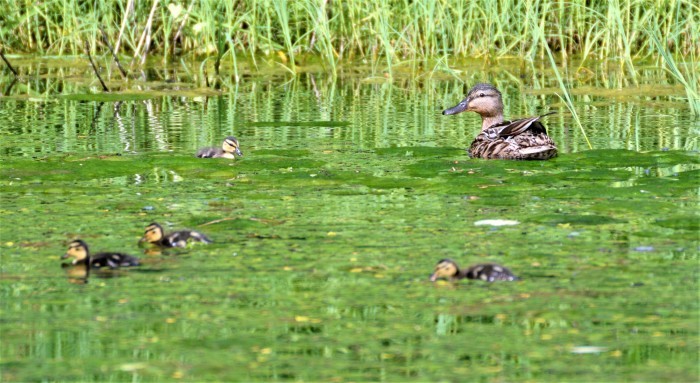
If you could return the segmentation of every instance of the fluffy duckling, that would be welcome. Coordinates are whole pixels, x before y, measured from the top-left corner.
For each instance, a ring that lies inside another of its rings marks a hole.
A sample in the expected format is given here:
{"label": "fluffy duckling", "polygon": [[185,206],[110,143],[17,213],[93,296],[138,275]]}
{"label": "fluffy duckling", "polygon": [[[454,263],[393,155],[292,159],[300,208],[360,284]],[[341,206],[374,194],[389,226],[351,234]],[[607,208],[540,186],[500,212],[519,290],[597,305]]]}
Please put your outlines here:
{"label": "fluffy duckling", "polygon": [[157,223],[154,222],[146,227],[144,234],[140,242],[147,242],[162,247],[186,247],[188,240],[190,240],[207,244],[213,242],[206,236],[199,232],[191,230],[184,230],[176,231],[171,233],[165,234],[161,226]]}
{"label": "fluffy duckling", "polygon": [[557,156],[556,145],[547,134],[545,126],[537,120],[554,112],[544,115],[504,122],[502,97],[500,91],[491,84],[477,84],[469,92],[466,98],[454,107],[443,111],[443,115],[452,115],[467,111],[477,112],[482,117],[482,128],[480,133],[473,141],[468,151],[470,157],[474,158],[495,159],[529,160],[546,160]]}
{"label": "fluffy duckling", "polygon": [[242,157],[242,153],[239,148],[239,144],[236,138],[232,136],[227,136],[224,140],[221,148],[215,147],[208,147],[199,149],[196,155],[199,158],[224,158],[235,159],[235,155]]}
{"label": "fluffy duckling", "polygon": [[105,252],[90,254],[87,244],[83,241],[78,239],[71,242],[66,252],[60,259],[73,258],[71,264],[75,265],[82,264],[86,265],[86,268],[97,268],[108,267],[112,269],[121,267],[138,266],[140,265],[139,260],[132,256],[123,253]]}
{"label": "fluffy duckling", "polygon": [[513,281],[518,279],[510,270],[497,264],[478,264],[463,270],[460,269],[456,262],[450,259],[442,259],[437,264],[433,273],[430,277],[430,281],[435,281],[439,278],[445,278],[451,281],[454,281],[466,278],[469,279],[476,279],[489,282],[498,281]]}

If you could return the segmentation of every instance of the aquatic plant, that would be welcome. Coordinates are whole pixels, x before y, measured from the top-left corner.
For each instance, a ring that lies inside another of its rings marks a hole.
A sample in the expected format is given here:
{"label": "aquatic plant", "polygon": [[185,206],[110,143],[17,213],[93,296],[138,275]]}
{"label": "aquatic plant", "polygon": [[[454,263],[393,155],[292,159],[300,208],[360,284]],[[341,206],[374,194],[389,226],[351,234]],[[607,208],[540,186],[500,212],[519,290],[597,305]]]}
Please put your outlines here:
{"label": "aquatic plant", "polygon": [[689,62],[678,65],[673,56],[664,45],[660,41],[658,29],[656,31],[646,30],[664,63],[667,70],[678,82],[682,84],[685,90],[691,111],[695,116],[700,116],[700,76],[698,73],[700,62],[697,61],[693,52],[688,55]]}
{"label": "aquatic plant", "polygon": [[376,63],[385,60],[389,73],[399,60],[421,60],[446,54],[458,57],[532,55],[537,49],[541,55],[545,54],[538,42],[530,40],[532,23],[535,19],[543,28],[549,48],[564,56],[575,54],[597,58],[617,58],[633,72],[632,60],[653,55],[651,36],[642,32],[645,25],[656,25],[672,54],[700,54],[700,47],[696,43],[700,38],[700,7],[692,0],[645,2],[626,0],[588,3],[582,0],[563,2],[544,0],[525,2],[511,0],[460,2],[437,2],[430,0],[375,2],[352,0],[337,2],[306,0],[290,2],[279,0],[244,0],[230,5],[211,0],[192,2],[185,10],[185,3],[102,0],[87,3],[76,0],[47,0],[36,4],[27,2],[6,2],[0,30],[0,39],[8,50],[35,52],[45,54],[81,54],[82,39],[90,39],[91,46],[96,46],[101,36],[97,29],[103,25],[117,52],[128,53],[143,60],[147,51],[172,61],[172,54],[210,55],[216,49],[219,24],[235,54],[258,55],[278,55],[293,72],[298,64],[298,56],[307,53],[319,54],[326,65],[334,68],[338,61],[369,60]]}
{"label": "aquatic plant", "polygon": [[545,40],[544,33],[542,29],[537,25],[533,25],[532,28],[534,35],[542,41],[542,45],[547,54],[548,58],[561,90],[562,90],[562,95],[558,95],[566,105],[583,136],[587,144],[589,149],[593,148],[590,141],[587,136],[579,117],[567,87],[559,71],[553,56],[551,50]]}

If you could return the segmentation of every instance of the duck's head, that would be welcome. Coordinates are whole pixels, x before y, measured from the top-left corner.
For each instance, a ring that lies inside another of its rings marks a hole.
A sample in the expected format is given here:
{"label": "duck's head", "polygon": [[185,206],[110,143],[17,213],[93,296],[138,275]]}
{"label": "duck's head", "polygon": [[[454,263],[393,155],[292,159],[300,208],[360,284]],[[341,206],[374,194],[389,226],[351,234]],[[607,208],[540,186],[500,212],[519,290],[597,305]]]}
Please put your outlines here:
{"label": "duck's head", "polygon": [[147,226],[144,232],[143,236],[139,242],[144,242],[155,243],[159,241],[163,238],[164,234],[162,227],[157,223],[153,222]]}
{"label": "duck's head", "polygon": [[468,93],[466,97],[457,105],[443,111],[442,115],[454,115],[466,111],[470,111],[478,113],[484,118],[491,118],[503,115],[503,106],[501,93],[491,84],[480,83],[474,86]]}
{"label": "duck's head", "polygon": [[89,253],[87,244],[83,241],[78,239],[79,240],[73,240],[69,245],[68,249],[65,254],[60,258],[62,259],[73,258],[72,263],[77,263],[83,261],[88,258]]}
{"label": "duck's head", "polygon": [[430,281],[435,281],[440,278],[445,278],[450,279],[454,278],[458,275],[459,271],[457,264],[453,260],[449,259],[441,259],[437,264],[433,273],[430,277]]}
{"label": "duck's head", "polygon": [[227,153],[238,155],[239,157],[243,157],[242,153],[239,148],[239,144],[236,138],[232,136],[229,136],[224,139],[222,146],[222,149]]}

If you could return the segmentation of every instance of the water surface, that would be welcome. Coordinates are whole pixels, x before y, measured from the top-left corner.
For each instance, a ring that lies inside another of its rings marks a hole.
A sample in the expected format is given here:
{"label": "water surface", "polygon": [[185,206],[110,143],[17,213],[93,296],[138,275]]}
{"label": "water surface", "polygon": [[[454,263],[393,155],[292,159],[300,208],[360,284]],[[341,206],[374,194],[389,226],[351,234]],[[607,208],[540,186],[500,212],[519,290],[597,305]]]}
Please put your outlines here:
{"label": "water surface", "polygon": [[[182,74],[177,83],[148,81],[111,96],[89,96],[90,78],[71,79],[74,68],[29,64],[20,67],[25,77],[0,99],[0,220],[2,343],[0,372],[4,381],[149,381],[153,380],[322,381],[695,381],[698,377],[698,125],[681,99],[683,91],[653,70],[644,70],[638,87],[609,74],[587,81],[571,81],[575,103],[594,149],[590,149],[557,95],[557,85],[537,70],[515,77],[508,67],[486,73],[478,67],[467,70],[461,80],[446,75],[414,80],[345,76],[335,81],[320,73],[304,74],[293,80],[280,75],[252,76],[217,93]],[[474,81],[494,81],[505,95],[507,116],[516,117],[557,110],[546,122],[561,156],[546,163],[470,160],[464,151],[480,128],[477,115],[442,116],[439,111],[457,103]],[[58,261],[72,238],[84,238],[94,250],[124,251],[142,257],[143,267],[110,275],[93,275],[87,284],[70,284]],[[426,280],[437,260],[450,257],[465,265],[489,261],[505,264],[523,279],[517,283],[431,283]],[[144,227],[154,220],[169,229],[194,228],[214,238],[215,244],[157,254],[136,247]],[[238,136],[244,156],[241,160],[201,160],[192,156],[199,147],[219,144],[226,135]],[[498,227],[474,225],[484,219],[518,220],[519,225]]]}

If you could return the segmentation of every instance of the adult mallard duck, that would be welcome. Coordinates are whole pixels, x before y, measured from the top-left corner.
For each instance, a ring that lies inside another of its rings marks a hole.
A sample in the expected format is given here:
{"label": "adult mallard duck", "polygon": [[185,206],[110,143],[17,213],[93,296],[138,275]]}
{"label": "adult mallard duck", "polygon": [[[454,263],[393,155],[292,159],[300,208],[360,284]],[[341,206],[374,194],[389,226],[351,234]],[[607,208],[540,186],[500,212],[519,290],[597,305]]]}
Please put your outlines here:
{"label": "adult mallard duck", "polygon": [[68,249],[61,259],[73,258],[71,263],[74,265],[84,264],[87,269],[92,268],[99,268],[108,267],[112,269],[121,267],[140,266],[139,260],[132,256],[123,253],[111,252],[102,252],[91,254],[87,244],[83,241],[78,239],[70,242]]}
{"label": "adult mallard duck", "polygon": [[157,223],[154,222],[146,227],[144,234],[140,242],[147,242],[160,247],[186,247],[188,241],[190,240],[207,244],[212,242],[207,236],[199,232],[191,230],[181,230],[165,234],[161,226]]}
{"label": "adult mallard duck", "polygon": [[503,105],[501,93],[491,84],[477,84],[471,89],[466,97],[457,105],[443,111],[443,115],[452,115],[467,111],[477,112],[482,117],[482,130],[472,143],[468,151],[470,158],[496,159],[531,160],[545,160],[557,156],[557,149],[555,144],[547,134],[545,126],[537,120],[552,113],[552,112],[539,116],[511,121],[504,121],[503,112]]}
{"label": "adult mallard duck", "polygon": [[236,155],[242,157],[242,153],[239,148],[239,144],[237,139],[232,136],[227,136],[224,140],[221,148],[215,147],[207,147],[199,149],[196,156],[200,158],[225,158],[234,159]]}
{"label": "adult mallard duck", "polygon": [[450,259],[442,259],[437,264],[433,273],[430,277],[430,281],[435,281],[439,278],[445,278],[452,281],[463,279],[476,279],[489,282],[498,281],[513,281],[518,279],[510,270],[500,265],[491,263],[474,265],[466,269],[460,269],[456,262]]}

